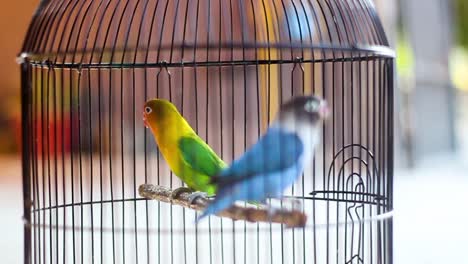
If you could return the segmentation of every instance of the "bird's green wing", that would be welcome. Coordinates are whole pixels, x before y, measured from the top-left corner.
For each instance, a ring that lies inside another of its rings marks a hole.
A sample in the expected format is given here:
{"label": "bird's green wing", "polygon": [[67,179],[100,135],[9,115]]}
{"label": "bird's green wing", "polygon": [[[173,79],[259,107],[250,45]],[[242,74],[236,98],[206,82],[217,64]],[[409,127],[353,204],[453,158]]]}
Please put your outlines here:
{"label": "bird's green wing", "polygon": [[179,148],[181,152],[183,158],[187,164],[194,170],[202,174],[209,176],[213,176],[219,173],[220,170],[226,166],[225,164],[207,144],[195,135],[191,135],[189,136],[183,136],[179,141]]}

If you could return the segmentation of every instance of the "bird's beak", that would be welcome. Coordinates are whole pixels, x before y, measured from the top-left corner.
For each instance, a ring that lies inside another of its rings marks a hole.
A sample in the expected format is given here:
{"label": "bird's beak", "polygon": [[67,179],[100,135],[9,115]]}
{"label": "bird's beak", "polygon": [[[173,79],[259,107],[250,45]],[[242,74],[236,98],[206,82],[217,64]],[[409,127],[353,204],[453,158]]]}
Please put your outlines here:
{"label": "bird's beak", "polygon": [[319,111],[320,115],[323,119],[327,119],[330,114],[330,111],[327,103],[324,99],[323,101],[322,99]]}
{"label": "bird's beak", "polygon": [[149,128],[149,125],[147,121],[146,114],[143,110],[143,121],[146,128]]}

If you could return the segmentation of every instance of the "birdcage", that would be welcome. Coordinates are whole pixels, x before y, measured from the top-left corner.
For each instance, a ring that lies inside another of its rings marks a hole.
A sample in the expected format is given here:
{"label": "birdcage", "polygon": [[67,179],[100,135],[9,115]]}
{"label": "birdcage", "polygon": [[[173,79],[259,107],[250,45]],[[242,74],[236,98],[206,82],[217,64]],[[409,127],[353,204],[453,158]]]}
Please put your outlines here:
{"label": "birdcage", "polygon": [[[393,155],[393,76],[394,57],[372,1],[367,0],[93,0],[43,0],[35,12],[19,57],[22,82],[23,174],[25,263],[392,263]],[[228,164],[238,157],[264,133],[282,102],[301,94],[315,94],[327,99],[332,115],[323,123],[320,145],[305,172],[293,186],[286,190],[284,199],[293,198],[302,200],[302,213],[308,217],[304,226],[291,228],[282,223],[246,221],[216,216],[195,224],[197,211],[173,203],[143,198],[138,192],[140,185],[151,184],[173,189],[184,185],[170,170],[141,118],[145,100],[156,97],[170,100],[199,135]]]}

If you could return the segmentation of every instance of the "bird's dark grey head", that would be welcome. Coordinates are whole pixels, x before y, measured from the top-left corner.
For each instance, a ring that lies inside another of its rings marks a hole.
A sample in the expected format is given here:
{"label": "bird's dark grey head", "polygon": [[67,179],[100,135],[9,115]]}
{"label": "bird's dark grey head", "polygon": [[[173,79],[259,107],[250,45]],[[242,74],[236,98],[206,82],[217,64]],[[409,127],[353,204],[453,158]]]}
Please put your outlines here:
{"label": "bird's dark grey head", "polygon": [[279,119],[287,118],[291,117],[292,114],[297,121],[315,124],[320,121],[325,119],[328,115],[328,109],[326,101],[318,97],[314,96],[296,96],[282,105],[280,111]]}

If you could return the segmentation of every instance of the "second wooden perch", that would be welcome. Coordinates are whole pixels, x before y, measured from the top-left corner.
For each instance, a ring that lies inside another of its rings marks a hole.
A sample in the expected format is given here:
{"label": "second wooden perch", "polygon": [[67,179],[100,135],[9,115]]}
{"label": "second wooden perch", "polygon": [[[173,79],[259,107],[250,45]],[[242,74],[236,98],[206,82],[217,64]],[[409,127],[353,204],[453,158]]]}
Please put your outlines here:
{"label": "second wooden perch", "polygon": [[[226,217],[236,220],[245,220],[251,222],[268,222],[284,224],[288,227],[304,227],[307,222],[307,217],[303,212],[295,210],[277,210],[271,214],[268,210],[250,207],[243,207],[234,205],[230,208],[221,212],[217,216]],[[148,184],[139,185],[139,192],[140,196],[145,198],[178,205],[200,211],[203,211],[210,201],[208,199],[200,198],[196,199],[193,204],[189,204],[189,197],[190,193],[181,193],[176,199],[172,199],[171,196],[172,190],[166,187]]]}

